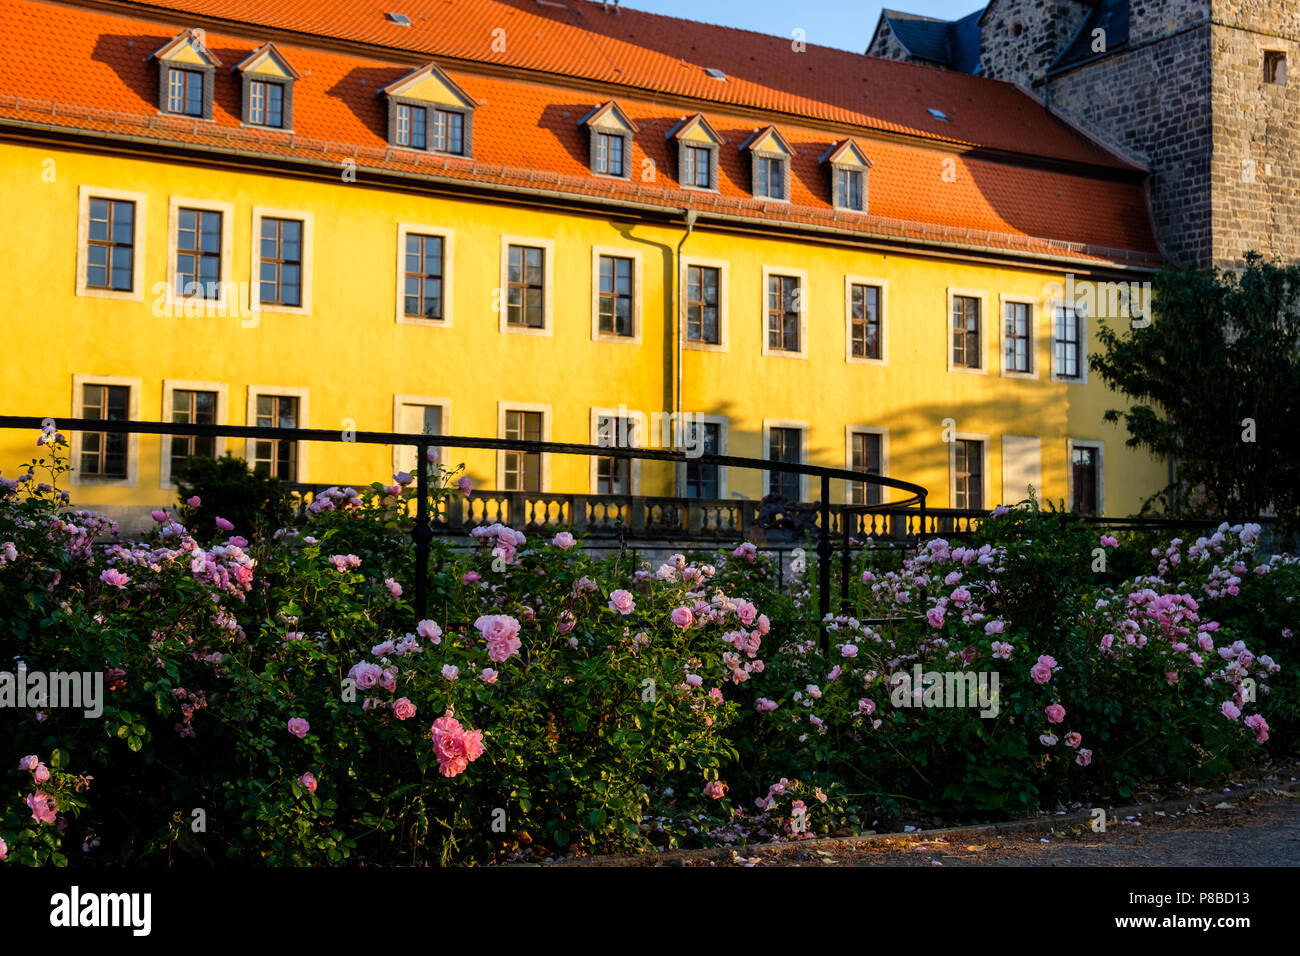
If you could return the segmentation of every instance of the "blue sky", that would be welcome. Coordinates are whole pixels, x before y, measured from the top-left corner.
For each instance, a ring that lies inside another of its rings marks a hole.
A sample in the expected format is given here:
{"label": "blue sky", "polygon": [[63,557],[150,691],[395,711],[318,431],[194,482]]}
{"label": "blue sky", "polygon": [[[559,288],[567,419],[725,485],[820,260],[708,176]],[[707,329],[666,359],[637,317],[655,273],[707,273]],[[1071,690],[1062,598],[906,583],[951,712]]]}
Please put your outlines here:
{"label": "blue sky", "polygon": [[987,4],[978,0],[888,0],[884,5],[876,0],[864,3],[851,0],[801,0],[797,4],[786,0],[621,0],[624,7],[789,37],[794,29],[803,28],[808,43],[864,52],[883,6],[923,15],[947,19],[959,18]]}

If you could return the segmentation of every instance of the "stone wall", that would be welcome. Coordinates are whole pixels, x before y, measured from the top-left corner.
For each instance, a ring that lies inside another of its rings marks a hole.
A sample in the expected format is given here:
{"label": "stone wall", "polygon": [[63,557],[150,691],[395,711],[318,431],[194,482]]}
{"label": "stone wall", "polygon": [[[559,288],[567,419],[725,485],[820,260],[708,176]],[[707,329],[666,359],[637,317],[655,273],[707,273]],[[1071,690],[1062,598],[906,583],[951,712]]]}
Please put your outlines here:
{"label": "stone wall", "polygon": [[986,14],[982,24],[981,72],[987,76],[1016,83],[1029,88],[1041,83],[1047,68],[1076,35],[1088,12],[1088,7],[1077,0],[994,0]]}
{"label": "stone wall", "polygon": [[1049,103],[1055,110],[1119,152],[1151,168],[1150,188],[1156,232],[1174,260],[1208,263],[1212,255],[1211,186],[1212,129],[1209,25],[1203,25],[1101,58],[1050,79]]}
{"label": "stone wall", "polygon": [[[1289,261],[1300,259],[1300,170],[1295,161],[1300,149],[1300,42],[1270,33],[1217,25],[1212,28],[1213,134],[1212,204],[1214,219],[1213,258],[1217,265],[1236,266],[1248,249]],[[1264,51],[1278,51],[1286,53],[1288,72],[1285,86],[1264,82]],[[1269,26],[1268,10],[1244,10],[1250,17],[1243,17],[1258,26]],[[1234,6],[1260,8],[1273,5],[1237,2]]]}
{"label": "stone wall", "polygon": [[876,32],[871,41],[867,50],[868,55],[898,60],[910,60],[909,55],[896,38],[890,29],[888,22],[881,18]]}

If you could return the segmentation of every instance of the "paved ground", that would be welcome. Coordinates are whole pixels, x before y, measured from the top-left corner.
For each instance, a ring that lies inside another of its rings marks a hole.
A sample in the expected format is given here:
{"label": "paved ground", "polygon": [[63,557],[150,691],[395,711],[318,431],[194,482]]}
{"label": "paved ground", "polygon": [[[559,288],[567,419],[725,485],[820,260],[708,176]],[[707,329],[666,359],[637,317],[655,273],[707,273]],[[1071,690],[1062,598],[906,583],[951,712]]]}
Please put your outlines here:
{"label": "paved ground", "polygon": [[814,846],[741,848],[731,861],[723,854],[663,861],[665,865],[700,866],[734,865],[749,866],[1300,866],[1300,793],[1273,790],[1240,799],[1225,793],[1217,803],[1207,800],[1191,802],[1191,809],[1145,812],[1126,820],[1110,821],[1105,832],[1093,832],[1087,823],[1054,832],[991,833],[974,831],[923,840],[902,837],[860,842],[821,842]]}

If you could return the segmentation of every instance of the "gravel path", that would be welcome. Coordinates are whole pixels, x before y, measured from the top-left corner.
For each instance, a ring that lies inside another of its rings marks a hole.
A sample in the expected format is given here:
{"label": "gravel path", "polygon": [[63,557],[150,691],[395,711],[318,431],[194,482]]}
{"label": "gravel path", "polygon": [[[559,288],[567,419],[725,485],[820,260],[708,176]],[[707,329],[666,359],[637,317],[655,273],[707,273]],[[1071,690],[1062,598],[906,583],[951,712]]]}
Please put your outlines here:
{"label": "gravel path", "polygon": [[1111,821],[1105,832],[1095,832],[1086,824],[1057,831],[998,834],[970,832],[929,839],[889,838],[861,842],[847,841],[809,846],[740,848],[733,860],[720,859],[721,854],[664,863],[668,865],[703,866],[1074,866],[1300,866],[1300,793],[1273,790],[1238,799],[1226,794],[1220,802],[1198,801],[1188,810],[1145,813],[1123,820]]}

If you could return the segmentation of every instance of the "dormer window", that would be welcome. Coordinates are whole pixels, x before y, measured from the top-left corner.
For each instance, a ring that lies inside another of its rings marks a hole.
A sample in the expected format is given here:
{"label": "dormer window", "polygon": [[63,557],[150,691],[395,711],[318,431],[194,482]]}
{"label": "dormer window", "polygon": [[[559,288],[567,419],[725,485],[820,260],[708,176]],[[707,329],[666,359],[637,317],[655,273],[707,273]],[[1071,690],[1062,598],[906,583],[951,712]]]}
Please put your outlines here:
{"label": "dormer window", "polygon": [[679,182],[685,188],[717,191],[718,187],[718,153],[722,140],[703,116],[698,113],[679,121],[665,136],[676,141],[678,145]]}
{"label": "dormer window", "polygon": [[266,43],[233,68],[241,77],[242,118],[245,125],[280,129],[292,129],[292,103],[293,85],[299,75],[272,43]]}
{"label": "dormer window", "polygon": [[790,197],[790,162],[793,151],[775,127],[769,126],[753,133],[741,145],[741,150],[748,150],[751,156],[752,190],[755,197],[769,200],[788,201]]}
{"label": "dormer window", "polygon": [[847,139],[834,145],[821,157],[820,162],[829,168],[833,203],[835,209],[858,212],[865,212],[867,208],[867,172],[872,164],[855,140]]}
{"label": "dormer window", "polygon": [[588,128],[590,147],[590,164],[593,174],[627,179],[630,175],[631,153],[631,143],[637,127],[615,101],[611,100],[589,112],[579,123]]}
{"label": "dormer window", "polygon": [[392,84],[382,91],[389,101],[388,143],[398,147],[468,157],[472,152],[472,118],[476,102],[435,64],[429,64]]}
{"label": "dormer window", "polygon": [[212,119],[213,79],[215,68],[221,65],[219,60],[207,50],[201,31],[186,30],[152,55],[159,65],[159,108],[163,113],[206,119]]}

